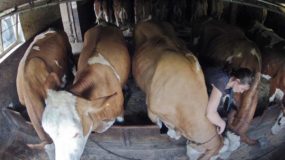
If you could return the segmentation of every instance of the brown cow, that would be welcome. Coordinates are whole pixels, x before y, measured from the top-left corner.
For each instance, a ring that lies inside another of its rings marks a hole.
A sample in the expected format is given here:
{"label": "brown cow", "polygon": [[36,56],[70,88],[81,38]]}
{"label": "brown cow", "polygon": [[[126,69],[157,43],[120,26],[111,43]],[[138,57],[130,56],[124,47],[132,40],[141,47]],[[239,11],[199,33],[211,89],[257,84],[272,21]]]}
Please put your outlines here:
{"label": "brown cow", "polygon": [[[218,153],[222,146],[222,139],[218,134],[216,129],[208,120],[205,115],[208,98],[203,73],[199,63],[196,58],[191,52],[181,48],[173,38],[174,34],[174,30],[168,25],[159,25],[152,22],[144,22],[137,25],[135,29],[135,33],[136,53],[133,62],[133,74],[136,81],[139,86],[146,94],[146,103],[148,107],[148,117],[161,128],[162,122],[167,126],[168,130],[167,134],[171,137],[177,139],[182,135],[188,139],[187,151],[188,155],[191,159],[209,159]],[[230,151],[226,144],[221,152]]]}
{"label": "brown cow", "polygon": [[56,159],[61,160],[80,159],[82,153],[89,135],[93,131],[101,133],[111,127],[117,117],[122,115],[123,109],[123,100],[122,86],[126,83],[130,68],[130,60],[127,48],[122,34],[119,29],[113,26],[104,26],[103,24],[90,29],[85,33],[83,49],[79,57],[78,68],[73,86],[71,87],[70,92],[64,91],[57,91],[49,90],[49,94],[46,100],[47,104],[43,117],[43,126],[46,132],[50,135],[54,142],[56,154]]}
{"label": "brown cow", "polygon": [[262,73],[270,78],[270,91],[269,93],[270,97],[269,101],[271,102],[275,101],[276,102],[281,106],[281,110],[280,114],[277,119],[276,123],[274,125],[271,130],[273,134],[277,134],[282,128],[285,128],[285,106],[284,108],[285,102],[284,94],[285,92],[285,60],[284,49],[283,51],[278,49],[271,48],[267,48],[262,50],[263,51],[262,58],[267,60],[263,62],[262,67]]}
{"label": "brown cow", "polygon": [[[67,81],[70,81],[72,77],[71,65],[71,47],[68,41],[67,35],[64,33],[59,33],[51,30],[40,34],[35,37],[32,43],[31,43],[24,56],[21,60],[18,68],[17,79],[17,90],[20,102],[22,105],[26,106],[28,114],[35,129],[41,141],[41,143],[37,145],[28,145],[33,148],[43,148],[45,144],[52,143],[52,141],[48,135],[43,130],[41,122],[45,104],[44,100],[47,96],[45,85],[46,81],[49,81],[48,89],[53,89],[64,88]],[[58,78],[53,79],[54,75]]]}
{"label": "brown cow", "polygon": [[277,134],[281,129],[285,127],[285,107],[284,109],[285,101],[284,97],[285,87],[285,58],[284,54],[285,50],[285,40],[273,31],[272,29],[268,28],[261,23],[256,20],[251,27],[248,32],[249,37],[261,48],[262,54],[262,59],[265,59],[262,63],[262,72],[264,76],[270,79],[270,89],[269,93],[270,97],[269,100],[270,102],[274,101],[278,103],[281,107],[281,111],[278,117],[276,122],[271,130],[273,134]]}
{"label": "brown cow", "polygon": [[233,68],[241,68],[239,67],[247,68],[256,73],[255,76],[255,80],[252,85],[250,89],[246,92],[242,94],[241,99],[241,105],[237,112],[238,113],[232,112],[230,119],[228,122],[229,128],[240,135],[243,141],[249,144],[255,144],[257,141],[249,139],[246,134],[247,131],[256,109],[257,101],[257,87],[259,83],[260,79],[261,65],[261,57],[260,52],[256,45],[252,42],[248,40],[242,32],[236,27],[221,23],[216,21],[208,20],[201,25],[201,29],[200,42],[198,45],[200,50],[198,55],[203,65],[222,66],[228,65]]}

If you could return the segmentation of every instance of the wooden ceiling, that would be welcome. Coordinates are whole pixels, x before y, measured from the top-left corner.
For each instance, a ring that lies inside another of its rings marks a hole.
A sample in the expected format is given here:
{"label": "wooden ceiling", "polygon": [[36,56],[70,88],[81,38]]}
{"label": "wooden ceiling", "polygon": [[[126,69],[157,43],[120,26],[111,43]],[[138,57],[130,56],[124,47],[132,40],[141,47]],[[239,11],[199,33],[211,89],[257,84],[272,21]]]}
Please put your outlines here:
{"label": "wooden ceiling", "polygon": [[5,16],[6,15],[12,14],[16,12],[20,12],[24,11],[28,9],[35,8],[43,6],[43,7],[49,5],[55,5],[59,3],[75,1],[88,1],[86,0],[0,0],[0,18]]}
{"label": "wooden ceiling", "polygon": [[[280,11],[284,13],[285,7],[285,2],[282,0],[223,0],[229,2],[247,5],[252,6],[260,7],[262,8],[266,8],[272,11],[279,12],[280,14]],[[13,8],[15,12],[15,7],[20,8],[19,6],[26,4],[27,5],[31,8],[33,7],[33,4],[39,4],[34,6],[44,5],[52,3],[58,3],[66,1],[77,1],[75,0],[0,0],[0,13],[4,11]]]}
{"label": "wooden ceiling", "polygon": [[14,7],[17,6],[27,3],[29,3],[30,0],[1,0],[0,5],[0,12],[1,12],[3,11]]}

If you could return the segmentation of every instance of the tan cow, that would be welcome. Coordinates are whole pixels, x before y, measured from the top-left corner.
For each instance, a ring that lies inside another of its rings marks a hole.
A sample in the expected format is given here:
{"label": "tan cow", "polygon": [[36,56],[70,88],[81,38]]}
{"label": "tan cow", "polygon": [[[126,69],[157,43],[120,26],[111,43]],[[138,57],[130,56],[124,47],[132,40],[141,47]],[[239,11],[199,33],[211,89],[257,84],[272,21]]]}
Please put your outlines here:
{"label": "tan cow", "polygon": [[242,31],[235,27],[230,25],[224,24],[220,22],[216,21],[208,20],[201,25],[200,29],[202,33],[200,37],[200,44],[198,44],[199,48],[200,46],[199,57],[203,65],[223,66],[227,65],[234,69],[241,68],[247,68],[255,73],[255,79],[250,89],[241,95],[241,105],[237,112],[233,111],[229,118],[228,124],[229,128],[240,135],[243,141],[249,144],[254,144],[258,142],[249,138],[246,134],[249,127],[250,123],[253,118],[256,109],[257,103],[258,94],[257,89],[260,79],[261,65],[261,55],[259,50],[257,46],[252,42],[246,38]]}
{"label": "tan cow", "polygon": [[[68,41],[67,35],[64,33],[59,33],[51,30],[40,34],[36,36],[26,51],[24,56],[21,60],[18,68],[17,79],[17,91],[19,98],[21,104],[26,106],[28,114],[33,125],[41,141],[41,143],[37,145],[30,144],[29,146],[32,148],[43,148],[45,144],[52,143],[51,139],[43,130],[41,122],[45,104],[44,101],[47,96],[46,89],[44,86],[48,87],[50,89],[55,89],[64,88],[67,81],[71,81],[72,77],[72,65],[70,60],[72,56],[71,51],[71,47]],[[49,84],[45,85],[48,80]],[[56,79],[52,78],[56,76]]]}
{"label": "tan cow", "polygon": [[[196,58],[191,52],[181,48],[176,41],[172,38],[174,34],[174,30],[168,25],[161,26],[152,22],[144,22],[137,25],[135,29],[135,34],[136,52],[132,64],[134,78],[139,86],[146,94],[146,102],[148,109],[148,117],[161,128],[162,122],[167,126],[168,130],[167,134],[171,137],[177,139],[182,135],[188,139],[187,152],[190,159],[209,159],[218,153],[223,145],[222,139],[218,134],[216,128],[210,123],[205,115],[208,98],[203,73],[199,63]],[[226,144],[221,152],[230,151]]]}
{"label": "tan cow", "polygon": [[49,94],[46,100],[47,104],[43,117],[43,126],[46,132],[50,135],[54,142],[56,159],[59,160],[74,160],[80,159],[89,135],[93,131],[101,133],[111,127],[117,117],[122,115],[123,109],[123,100],[122,86],[126,83],[130,68],[130,60],[127,48],[122,34],[119,29],[113,26],[103,26],[103,24],[90,29],[85,33],[83,49],[79,57],[78,68],[73,86],[70,88],[70,92],[49,90]]}

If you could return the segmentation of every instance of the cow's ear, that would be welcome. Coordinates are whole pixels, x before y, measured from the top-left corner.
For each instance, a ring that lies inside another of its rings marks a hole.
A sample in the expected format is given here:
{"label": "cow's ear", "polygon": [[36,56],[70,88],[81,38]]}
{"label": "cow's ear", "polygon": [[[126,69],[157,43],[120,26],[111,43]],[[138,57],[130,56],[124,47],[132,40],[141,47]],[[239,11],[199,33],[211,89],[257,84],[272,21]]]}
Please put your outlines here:
{"label": "cow's ear", "polygon": [[81,118],[82,122],[83,120],[82,124],[84,136],[86,136],[90,130],[90,128],[91,126],[93,131],[94,130],[97,128],[98,124],[98,122],[102,120],[102,114],[107,117],[112,116],[107,114],[111,114],[113,113],[107,113],[105,112],[106,108],[110,108],[109,105],[114,103],[115,97],[117,96],[117,92],[105,97],[101,97],[94,100],[89,100],[82,98],[78,97],[77,102],[77,109],[79,110],[79,114]]}
{"label": "cow's ear", "polygon": [[47,77],[44,85],[46,91],[49,89],[57,89],[58,87],[59,85],[60,87],[60,82],[59,78],[55,72],[51,72]]}

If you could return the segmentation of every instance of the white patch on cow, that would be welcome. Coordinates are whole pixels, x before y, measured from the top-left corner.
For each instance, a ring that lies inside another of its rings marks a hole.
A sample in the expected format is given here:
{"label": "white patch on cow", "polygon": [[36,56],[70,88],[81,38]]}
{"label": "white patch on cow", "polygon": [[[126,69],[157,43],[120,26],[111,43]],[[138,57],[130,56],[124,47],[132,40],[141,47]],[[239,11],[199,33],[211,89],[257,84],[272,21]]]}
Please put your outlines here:
{"label": "white patch on cow", "polygon": [[104,12],[104,17],[106,22],[109,22],[109,18],[106,12]]}
{"label": "white patch on cow", "polygon": [[271,80],[269,79],[273,78],[269,75],[262,74],[261,76],[265,79],[267,80]]}
{"label": "white patch on cow", "polygon": [[200,39],[200,37],[195,37],[193,41],[194,46],[196,46],[198,43]]}
{"label": "white patch on cow", "polygon": [[[146,22],[152,19],[152,15],[148,15],[148,17],[144,19],[140,20],[143,22]],[[144,15],[144,14],[143,13],[143,15]]]}
{"label": "white patch on cow", "polygon": [[170,128],[168,128],[168,130],[167,135],[172,138],[178,140],[181,136],[179,133],[174,130]]}
{"label": "white patch on cow", "polygon": [[236,55],[235,56],[235,57],[242,58],[242,53],[240,52]]}
{"label": "white patch on cow", "polygon": [[133,34],[130,28],[128,28],[128,29],[123,31],[124,38],[125,37],[131,37]]}
{"label": "white patch on cow", "polygon": [[47,90],[47,97],[45,100],[46,106],[42,118],[42,125],[44,129],[49,135],[52,139],[55,145],[56,157],[57,160],[62,159],[67,160],[80,159],[82,154],[88,137],[91,132],[91,125],[89,133],[85,137],[83,134],[83,130],[82,126],[81,121],[77,112],[76,105],[76,97],[70,93],[66,91],[59,91]]}
{"label": "white patch on cow", "polygon": [[258,61],[258,63],[261,63],[261,57],[258,53],[255,48],[252,48],[250,52],[254,57],[255,55]]}
{"label": "white patch on cow", "polygon": [[158,117],[156,123],[159,127],[160,128],[162,128],[162,123]]}
{"label": "white patch on cow", "polygon": [[120,12],[119,10],[119,16],[121,20],[122,21],[128,18],[127,12],[124,8],[121,8]]}
{"label": "white patch on cow", "polygon": [[276,100],[280,101],[281,100],[283,99],[284,93],[283,91],[278,88],[277,87],[274,93],[269,99],[270,102],[272,102]]}
{"label": "white patch on cow", "polygon": [[62,69],[63,67],[59,64],[57,60],[54,60],[55,64],[60,68]]}
{"label": "white patch on cow", "polygon": [[231,63],[233,58],[233,56],[229,56],[226,60],[227,62]]}
{"label": "white patch on cow", "polygon": [[242,53],[240,52],[235,55],[227,57],[226,61],[230,63],[232,63],[232,59],[235,57],[240,58],[242,58]]}
{"label": "white patch on cow", "polygon": [[226,136],[224,138],[224,144],[222,148],[220,150],[218,154],[210,158],[212,159],[209,160],[216,160],[218,158],[222,159],[226,159],[230,156],[232,152],[236,150],[240,145],[240,137],[231,132],[227,131],[226,134]]}
{"label": "white patch on cow", "polygon": [[192,57],[194,59],[196,67],[196,71],[200,71],[201,69],[201,67],[198,60],[197,60],[196,56],[195,56],[191,53],[186,53],[185,56],[188,57]]}
{"label": "white patch on cow", "polygon": [[95,56],[88,59],[88,63],[89,65],[96,64],[96,63],[109,66],[113,71],[113,72],[119,81],[120,81],[120,78],[114,67],[99,53],[98,52],[98,56]]}
{"label": "white patch on cow", "polygon": [[100,122],[99,126],[96,126],[98,127],[94,130],[98,133],[102,133],[106,131],[114,124],[115,120],[110,120],[112,121],[104,121]]}
{"label": "white patch on cow", "polygon": [[8,107],[13,108],[14,106],[13,102],[10,102],[8,106]]}
{"label": "white patch on cow", "polygon": [[281,111],[275,123],[271,129],[272,134],[274,134],[274,135],[279,133],[284,127],[285,129],[285,117],[283,112]]}
{"label": "white patch on cow", "polygon": [[37,41],[44,38],[46,34],[50,33],[54,33],[55,31],[50,30],[45,32],[44,32],[36,36],[32,42],[31,42],[24,55],[23,59],[26,59],[27,55],[29,54],[32,48]]}
{"label": "white patch on cow", "polygon": [[63,88],[64,88],[67,82],[66,79],[66,75],[64,74],[61,79],[62,84],[61,82],[60,87]]}
{"label": "white patch on cow", "polygon": [[116,119],[116,121],[121,123],[124,122],[124,117],[122,116],[118,116]]}
{"label": "white patch on cow", "polygon": [[55,160],[55,147],[54,143],[50,144],[45,145],[44,150],[45,148],[45,151],[47,154],[49,158],[49,160]]}
{"label": "white patch on cow", "polygon": [[40,51],[40,50],[39,46],[33,46],[32,50],[33,49],[39,51]]}
{"label": "white patch on cow", "polygon": [[52,30],[48,30],[48,31],[42,33],[38,35],[34,38],[34,42],[36,39],[36,41],[42,39],[47,35],[45,34],[54,33],[56,32]]}
{"label": "white patch on cow", "polygon": [[257,54],[256,49],[252,48],[250,52],[253,56],[257,56]]}
{"label": "white patch on cow", "polygon": [[273,32],[273,30],[264,26],[263,24],[257,21],[255,21],[255,23],[253,27],[248,31],[251,33],[257,32],[255,31],[257,30],[263,30],[264,31]]}
{"label": "white patch on cow", "polygon": [[191,148],[191,144],[187,142],[187,147],[186,145],[187,149],[187,155],[190,160],[197,160],[203,153],[204,152],[200,152],[196,150],[192,147]]}
{"label": "white patch on cow", "polygon": [[76,76],[76,68],[77,67],[73,66],[72,71],[73,75]]}
{"label": "white patch on cow", "polygon": [[[99,12],[97,16],[96,14],[96,22],[99,23],[99,21],[101,18],[103,14],[102,9],[101,11],[101,8]],[[95,13],[96,13],[96,12],[95,11]]]}

